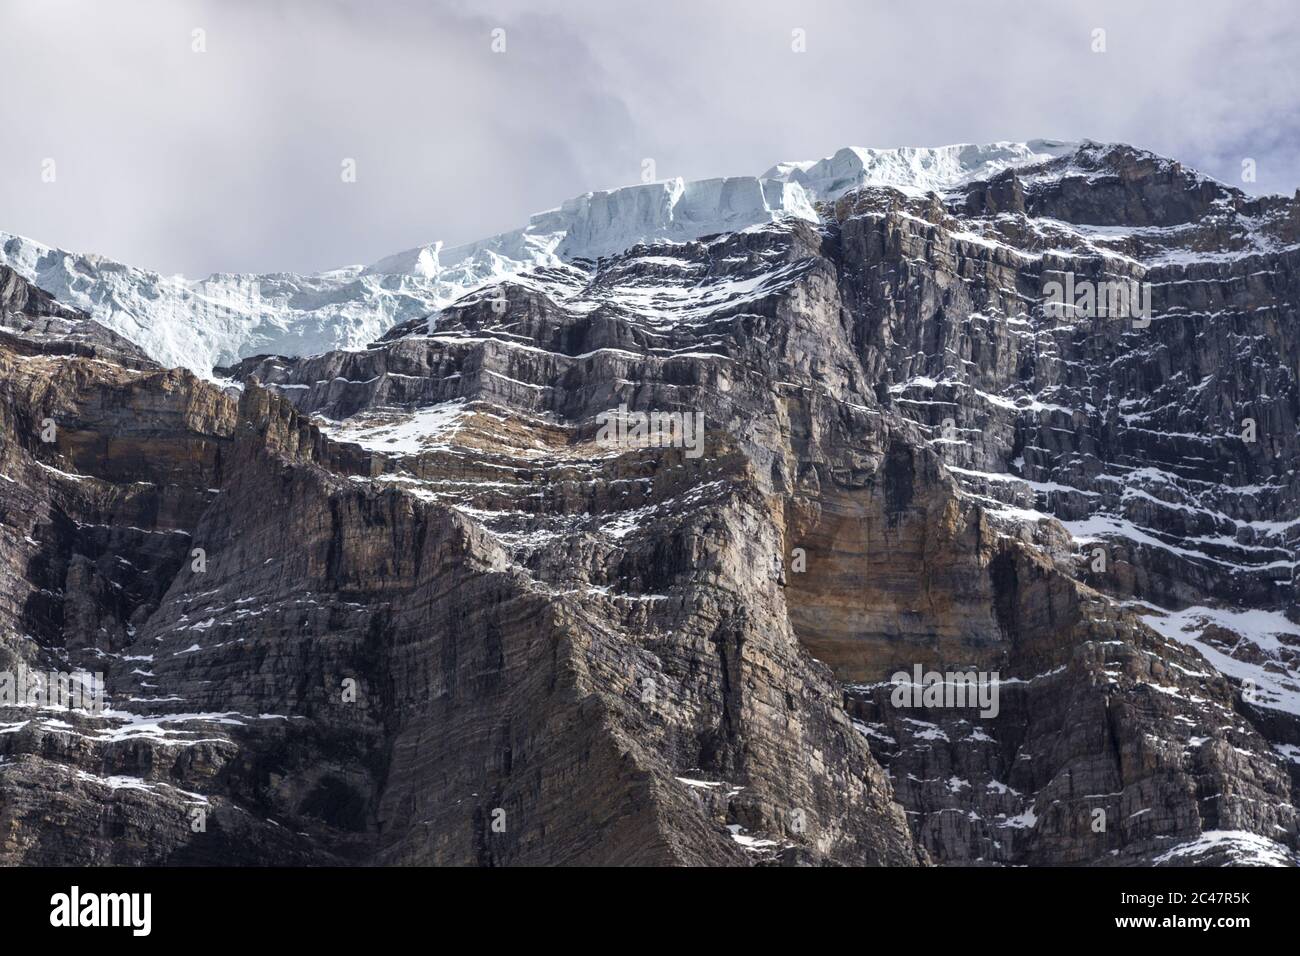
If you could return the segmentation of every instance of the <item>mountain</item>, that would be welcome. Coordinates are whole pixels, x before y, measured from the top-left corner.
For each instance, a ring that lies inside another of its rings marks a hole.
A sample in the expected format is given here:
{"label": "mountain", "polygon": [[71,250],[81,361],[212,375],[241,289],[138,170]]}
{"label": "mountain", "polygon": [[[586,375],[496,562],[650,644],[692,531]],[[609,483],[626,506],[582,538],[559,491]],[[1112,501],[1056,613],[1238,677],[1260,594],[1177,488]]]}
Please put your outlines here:
{"label": "mountain", "polygon": [[389,256],[369,266],[352,266],[314,275],[275,273],[256,275],[215,274],[201,280],[162,275],[95,256],[54,249],[22,237],[0,232],[0,264],[136,343],[166,367],[186,367],[205,377],[215,367],[260,353],[311,354],[336,349],[363,348],[396,323],[425,316],[480,286],[530,269],[617,254],[644,240],[686,241],[792,216],[819,222],[813,204],[862,185],[888,185],[903,189],[948,188],[965,180],[1067,151],[1066,145],[1036,140],[1032,143],[889,150],[845,149],[818,163],[780,163],[762,177],[736,177],[687,182],[677,179],[585,194],[535,216],[520,229],[450,249],[437,242]]}
{"label": "mountain", "polygon": [[[377,328],[367,346],[243,357],[245,327],[208,354],[232,357],[219,369],[168,368],[95,318],[73,294],[28,268],[0,269],[0,666],[106,675],[102,711],[0,706],[0,863],[1296,865],[1300,848],[1300,612],[1295,591],[1300,518],[1300,200],[1248,196],[1170,160],[1120,144],[1039,144],[843,152],[817,163],[781,163],[759,179],[644,186],[586,197],[467,252],[425,247],[351,274],[354,281],[447,282],[447,299]],[[980,697],[953,697],[967,673]]]}

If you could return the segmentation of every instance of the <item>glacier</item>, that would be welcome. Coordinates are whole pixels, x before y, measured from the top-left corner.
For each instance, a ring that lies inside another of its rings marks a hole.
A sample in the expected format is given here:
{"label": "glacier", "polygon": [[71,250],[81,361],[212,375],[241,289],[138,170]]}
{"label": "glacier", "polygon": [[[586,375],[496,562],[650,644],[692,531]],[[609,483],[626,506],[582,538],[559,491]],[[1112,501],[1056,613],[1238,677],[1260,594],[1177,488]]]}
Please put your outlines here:
{"label": "glacier", "polygon": [[822,160],[778,163],[761,175],[688,181],[680,178],[589,192],[535,215],[520,229],[454,247],[437,242],[399,252],[369,265],[355,265],[318,273],[214,274],[199,280],[164,275],[97,255],[64,251],[15,234],[0,232],[0,261],[29,281],[136,343],[163,366],[187,368],[204,377],[214,378],[214,369],[257,354],[310,355],[336,349],[363,349],[396,324],[429,315],[477,288],[539,267],[594,260],[623,252],[642,242],[684,242],[790,217],[820,221],[815,206],[861,186],[888,186],[912,195],[947,191],[1010,168],[1041,163],[1077,150],[1078,144],[1035,139],[1025,143],[882,149],[847,147]]}

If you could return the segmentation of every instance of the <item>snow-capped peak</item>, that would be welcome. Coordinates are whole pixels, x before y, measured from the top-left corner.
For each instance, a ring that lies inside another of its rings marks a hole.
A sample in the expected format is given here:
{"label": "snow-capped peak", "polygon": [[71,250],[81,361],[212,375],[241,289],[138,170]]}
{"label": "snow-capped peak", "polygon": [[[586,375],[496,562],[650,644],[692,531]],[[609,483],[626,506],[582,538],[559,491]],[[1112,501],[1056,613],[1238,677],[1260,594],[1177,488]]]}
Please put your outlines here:
{"label": "snow-capped peak", "polygon": [[427,315],[476,288],[532,268],[612,255],[646,241],[683,242],[789,217],[819,221],[814,204],[863,185],[890,186],[912,194],[948,190],[1014,166],[1038,163],[1072,152],[1077,145],[1035,139],[1031,142],[893,149],[845,148],[822,160],[778,164],[762,175],[687,181],[679,178],[581,194],[556,208],[533,215],[524,227],[450,249],[439,241],[400,252],[365,267],[354,266],[317,274],[215,275],[196,281],[131,267],[97,256],[63,251],[17,236],[0,232],[0,261],[68,305],[85,311],[106,326],[132,340],[163,365],[187,367],[207,377],[215,367],[258,353],[307,354],[338,348],[362,348],[395,324]]}
{"label": "snow-capped peak", "polygon": [[1045,162],[1075,152],[1081,144],[1046,140],[1032,140],[1026,143],[1000,142],[986,145],[960,144],[936,147],[904,147],[888,149],[845,147],[829,157],[815,161],[779,163],[764,174],[764,178],[800,184],[819,200],[831,200],[852,189],[864,186],[888,186],[911,195],[923,195],[931,191],[943,193],[965,184],[989,178],[1006,169]]}
{"label": "snow-capped peak", "polygon": [[441,242],[422,246],[386,258],[366,268],[368,275],[397,273],[428,276],[467,268],[487,276],[493,271],[514,272],[516,264],[539,266],[612,255],[646,241],[688,241],[710,234],[734,230],[790,215],[818,222],[809,193],[798,183],[752,177],[732,177],[692,181],[680,178],[585,193],[556,208],[533,215],[523,228],[446,250]]}
{"label": "snow-capped peak", "polygon": [[947,191],[968,182],[987,178],[1005,169],[1044,162],[1073,152],[1079,144],[1037,140],[1024,143],[885,149],[847,147],[822,160],[778,163],[762,175],[686,181],[680,178],[585,193],[554,209],[535,214],[524,228],[447,250],[437,242],[390,256],[368,267],[366,273],[420,275],[432,277],[476,263],[482,275],[519,262],[537,266],[617,254],[646,241],[687,241],[711,234],[731,231],[788,216],[819,222],[814,202],[834,199],[857,186],[889,186],[912,195]]}

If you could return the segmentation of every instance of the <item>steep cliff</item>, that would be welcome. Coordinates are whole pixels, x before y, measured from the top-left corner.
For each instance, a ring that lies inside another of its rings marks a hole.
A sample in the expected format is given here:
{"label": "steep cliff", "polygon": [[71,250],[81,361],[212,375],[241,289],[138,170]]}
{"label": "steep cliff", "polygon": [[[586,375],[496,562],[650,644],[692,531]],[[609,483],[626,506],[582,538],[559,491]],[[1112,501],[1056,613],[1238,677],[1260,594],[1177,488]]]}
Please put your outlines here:
{"label": "steep cliff", "polygon": [[[816,210],[706,236],[653,235],[628,249],[549,261],[396,325],[366,349],[250,358],[217,373],[228,386],[155,365],[133,346],[5,271],[0,376],[6,395],[0,462],[0,665],[106,673],[107,708],[98,713],[0,706],[0,861],[17,862],[1116,864],[1295,863],[1300,742],[1300,629],[1296,593],[1300,347],[1296,315],[1298,203],[1250,197],[1131,147],[1053,144],[1028,154],[853,155],[777,167],[763,178],[819,198]],[[898,673],[975,674],[992,702],[909,701]],[[1049,302],[1053,286],[1099,290],[1123,309]]]}

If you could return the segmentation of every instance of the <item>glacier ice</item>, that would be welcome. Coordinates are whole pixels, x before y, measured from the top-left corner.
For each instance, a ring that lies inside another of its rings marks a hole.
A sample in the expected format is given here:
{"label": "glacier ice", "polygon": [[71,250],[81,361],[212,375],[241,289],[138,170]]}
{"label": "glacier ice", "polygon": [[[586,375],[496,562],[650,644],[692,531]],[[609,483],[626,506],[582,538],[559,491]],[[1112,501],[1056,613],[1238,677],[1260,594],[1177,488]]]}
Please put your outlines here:
{"label": "glacier ice", "polygon": [[1068,153],[1078,145],[1037,140],[1024,143],[888,149],[846,148],[818,161],[779,163],[760,177],[745,176],[686,181],[680,178],[586,193],[531,217],[523,228],[450,248],[439,241],[397,253],[367,266],[353,266],[310,275],[275,273],[252,275],[215,274],[199,280],[163,275],[92,254],[69,252],[0,231],[0,261],[66,304],[86,311],[107,327],[133,340],[161,364],[211,376],[213,368],[256,354],[306,355],[330,350],[363,348],[395,324],[425,316],[483,285],[535,268],[618,254],[642,242],[683,242],[789,217],[819,221],[814,205],[862,185],[887,185],[909,193],[943,192],[1010,167],[1041,162]]}

